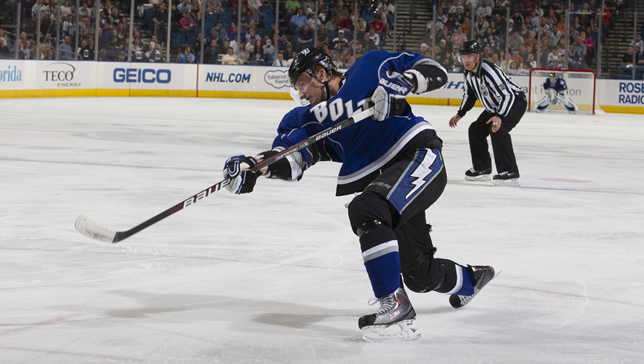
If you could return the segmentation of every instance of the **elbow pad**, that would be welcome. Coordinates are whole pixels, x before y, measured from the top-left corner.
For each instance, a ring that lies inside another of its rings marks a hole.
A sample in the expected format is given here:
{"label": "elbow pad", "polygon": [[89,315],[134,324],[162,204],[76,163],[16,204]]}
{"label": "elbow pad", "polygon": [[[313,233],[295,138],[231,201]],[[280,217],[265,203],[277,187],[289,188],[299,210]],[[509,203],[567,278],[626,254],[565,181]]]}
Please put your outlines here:
{"label": "elbow pad", "polygon": [[428,59],[425,59],[418,63],[411,69],[404,72],[404,76],[411,80],[417,88],[413,91],[415,94],[419,94],[439,89],[446,85],[448,78],[447,71],[436,61]]}

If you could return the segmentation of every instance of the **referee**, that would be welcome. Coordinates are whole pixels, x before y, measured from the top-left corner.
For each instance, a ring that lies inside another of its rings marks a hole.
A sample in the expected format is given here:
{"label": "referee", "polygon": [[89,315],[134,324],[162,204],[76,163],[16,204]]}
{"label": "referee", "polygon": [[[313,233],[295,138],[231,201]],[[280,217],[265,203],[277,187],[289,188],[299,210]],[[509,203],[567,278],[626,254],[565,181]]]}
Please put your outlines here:
{"label": "referee", "polygon": [[493,178],[493,183],[503,185],[518,185],[519,172],[514,154],[510,132],[518,123],[526,111],[526,97],[518,85],[511,80],[497,65],[481,58],[481,48],[476,41],[465,41],[458,51],[464,66],[465,90],[462,102],[457,114],[450,119],[449,123],[450,127],[455,127],[459,121],[474,105],[478,98],[486,110],[469,127],[469,142],[473,167],[465,172],[465,180],[489,180],[492,171],[490,155],[488,151],[487,135],[491,137],[497,174]]}

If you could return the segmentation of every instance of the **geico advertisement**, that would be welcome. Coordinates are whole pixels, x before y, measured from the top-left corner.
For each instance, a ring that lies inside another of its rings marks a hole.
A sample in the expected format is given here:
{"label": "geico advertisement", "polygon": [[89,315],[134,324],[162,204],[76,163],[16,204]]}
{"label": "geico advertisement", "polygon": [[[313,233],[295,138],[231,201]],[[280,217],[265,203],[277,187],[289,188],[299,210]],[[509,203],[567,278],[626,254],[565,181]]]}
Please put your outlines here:
{"label": "geico advertisement", "polygon": [[0,89],[20,89],[24,87],[25,77],[26,76],[25,69],[25,63],[21,61],[8,61],[0,60]]}
{"label": "geico advertisement", "polygon": [[104,63],[102,72],[103,78],[103,88],[120,89],[157,89],[180,90],[195,90],[196,71],[197,67],[187,67],[184,65],[171,64],[137,63]]}
{"label": "geico advertisement", "polygon": [[289,88],[287,68],[265,67],[237,66],[223,66],[201,66],[199,69],[199,89],[209,91],[248,91],[271,92],[288,92]]}
{"label": "geico advertisement", "polygon": [[41,61],[37,63],[36,72],[37,84],[39,89],[76,89],[93,87],[91,81],[90,71],[92,64],[88,62],[49,61]]}

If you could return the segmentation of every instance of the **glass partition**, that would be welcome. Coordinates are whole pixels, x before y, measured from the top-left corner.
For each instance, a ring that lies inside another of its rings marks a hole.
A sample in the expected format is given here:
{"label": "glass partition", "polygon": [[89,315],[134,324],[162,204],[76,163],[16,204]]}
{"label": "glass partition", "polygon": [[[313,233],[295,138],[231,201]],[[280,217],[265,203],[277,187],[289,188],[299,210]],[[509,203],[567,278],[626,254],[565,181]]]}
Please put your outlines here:
{"label": "glass partition", "polygon": [[457,56],[458,48],[465,40],[476,40],[483,46],[483,56],[499,65],[510,74],[526,74],[531,68],[578,69],[595,70],[600,77],[641,79],[644,75],[644,43],[641,39],[644,21],[644,8],[636,2],[601,0],[538,0],[522,1],[500,0],[437,0],[413,1],[319,0],[315,1],[255,0],[5,0],[0,3],[0,58],[43,59],[262,65],[288,66],[294,55],[304,47],[317,46],[325,49],[340,68],[349,68],[364,52],[374,49],[415,51],[437,60],[452,72],[462,72]]}

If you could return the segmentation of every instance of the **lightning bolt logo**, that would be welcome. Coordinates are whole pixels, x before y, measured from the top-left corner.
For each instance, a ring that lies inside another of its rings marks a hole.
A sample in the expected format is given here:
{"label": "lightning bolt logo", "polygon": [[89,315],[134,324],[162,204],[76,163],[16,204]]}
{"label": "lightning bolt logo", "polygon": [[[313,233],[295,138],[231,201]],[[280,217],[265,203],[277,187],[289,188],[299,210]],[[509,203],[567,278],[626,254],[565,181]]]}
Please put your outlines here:
{"label": "lightning bolt logo", "polygon": [[425,153],[423,159],[419,164],[417,168],[409,175],[415,179],[410,182],[414,185],[411,191],[407,194],[405,198],[408,199],[416,192],[426,183],[425,178],[430,175],[433,171],[430,167],[436,159],[436,155],[430,152],[431,153]]}

